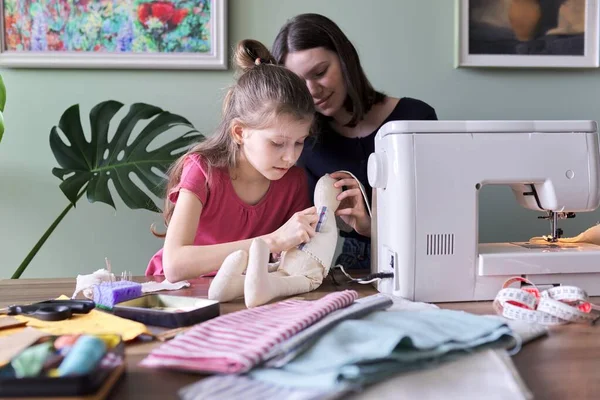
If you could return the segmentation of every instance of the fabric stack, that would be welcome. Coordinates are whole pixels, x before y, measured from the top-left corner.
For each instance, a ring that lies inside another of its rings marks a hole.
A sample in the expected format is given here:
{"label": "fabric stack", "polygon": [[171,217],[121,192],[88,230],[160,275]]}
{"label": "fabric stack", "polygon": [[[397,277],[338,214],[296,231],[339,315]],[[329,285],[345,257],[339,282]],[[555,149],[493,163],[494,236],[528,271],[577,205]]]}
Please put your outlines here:
{"label": "fabric stack", "polygon": [[[314,301],[290,300],[225,315],[199,325],[154,350],[141,364],[148,367],[183,369],[217,374],[181,389],[179,394],[182,399],[332,399],[344,397],[373,395],[377,398],[397,398],[401,395],[452,398],[480,397],[526,399],[532,397],[515,371],[507,351],[520,348],[521,339],[504,320],[409,302],[399,304],[387,295],[379,294],[359,299],[355,291],[341,291]],[[490,382],[495,382],[499,389],[490,394]],[[462,371],[463,376],[452,371]]]}

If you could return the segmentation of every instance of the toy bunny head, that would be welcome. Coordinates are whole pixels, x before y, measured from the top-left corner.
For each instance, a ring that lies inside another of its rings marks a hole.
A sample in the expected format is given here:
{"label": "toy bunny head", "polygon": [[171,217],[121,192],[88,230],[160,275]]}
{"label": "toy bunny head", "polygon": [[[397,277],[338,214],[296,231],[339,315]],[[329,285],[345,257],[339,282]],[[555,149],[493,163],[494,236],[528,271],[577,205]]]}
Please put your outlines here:
{"label": "toy bunny head", "polygon": [[318,209],[323,206],[326,206],[329,210],[333,211],[337,210],[340,202],[336,197],[342,192],[342,188],[337,188],[333,186],[337,179],[332,178],[328,173],[320,178],[315,187],[314,196],[314,204]]}

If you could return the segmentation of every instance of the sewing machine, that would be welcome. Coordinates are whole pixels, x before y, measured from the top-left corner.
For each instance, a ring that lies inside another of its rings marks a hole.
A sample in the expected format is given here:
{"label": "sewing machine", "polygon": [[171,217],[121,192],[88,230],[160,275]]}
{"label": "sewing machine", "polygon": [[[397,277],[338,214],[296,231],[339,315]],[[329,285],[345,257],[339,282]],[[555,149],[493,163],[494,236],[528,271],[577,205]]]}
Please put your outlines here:
{"label": "sewing machine", "polygon": [[[524,276],[537,285],[573,285],[583,288],[590,295],[600,295],[600,246],[589,244],[563,244],[556,241],[562,232],[558,225],[560,219],[573,217],[576,212],[594,211],[600,204],[600,159],[597,126],[595,121],[391,121],[380,128],[375,139],[375,152],[371,154],[368,163],[368,178],[373,190],[372,254],[372,272],[393,272],[393,279],[383,279],[376,283],[378,291],[417,301],[438,302],[484,300],[493,300],[507,278],[517,275]],[[519,205],[539,212],[550,221],[550,233],[538,242],[478,243],[478,192],[483,185],[510,185]]]}

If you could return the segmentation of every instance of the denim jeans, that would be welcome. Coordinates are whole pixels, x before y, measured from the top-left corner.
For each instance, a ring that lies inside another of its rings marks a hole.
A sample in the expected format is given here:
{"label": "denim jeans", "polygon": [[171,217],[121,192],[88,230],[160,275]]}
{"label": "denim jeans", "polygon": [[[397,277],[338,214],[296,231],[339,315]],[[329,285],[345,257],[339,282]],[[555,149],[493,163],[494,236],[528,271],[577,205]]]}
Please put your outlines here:
{"label": "denim jeans", "polygon": [[342,251],[336,260],[335,265],[341,264],[346,269],[365,269],[370,270],[370,242],[366,242],[353,238],[345,238],[342,249]]}

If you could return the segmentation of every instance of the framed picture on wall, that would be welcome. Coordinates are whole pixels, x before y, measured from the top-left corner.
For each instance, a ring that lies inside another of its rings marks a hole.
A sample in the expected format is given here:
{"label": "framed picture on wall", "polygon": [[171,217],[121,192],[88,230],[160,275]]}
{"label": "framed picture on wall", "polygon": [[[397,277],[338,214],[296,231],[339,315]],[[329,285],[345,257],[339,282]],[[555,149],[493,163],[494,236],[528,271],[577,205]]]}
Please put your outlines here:
{"label": "framed picture on wall", "polygon": [[0,54],[0,66],[22,68],[90,68],[113,69],[227,69],[227,17],[227,0],[0,0],[2,15],[0,26],[1,43]]}
{"label": "framed picture on wall", "polygon": [[599,0],[456,0],[456,67],[530,67],[563,68],[590,68],[599,66]]}

